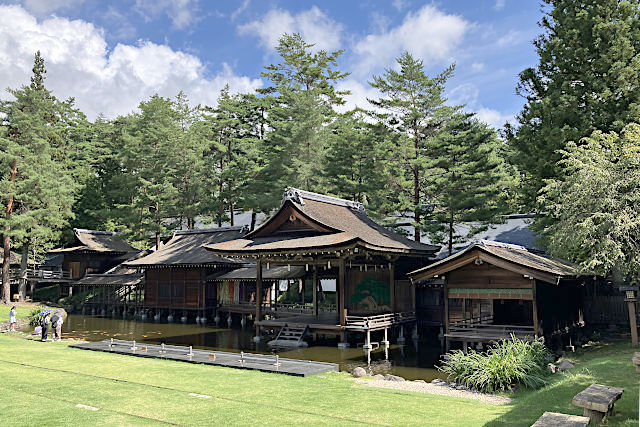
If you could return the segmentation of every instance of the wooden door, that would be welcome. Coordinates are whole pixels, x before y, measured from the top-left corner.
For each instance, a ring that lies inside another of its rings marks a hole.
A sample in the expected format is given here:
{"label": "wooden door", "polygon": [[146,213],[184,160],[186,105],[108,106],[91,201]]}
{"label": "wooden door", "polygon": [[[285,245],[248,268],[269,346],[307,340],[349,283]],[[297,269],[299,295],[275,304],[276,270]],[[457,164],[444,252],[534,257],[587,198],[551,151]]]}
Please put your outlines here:
{"label": "wooden door", "polygon": [[79,278],[81,277],[80,268],[80,262],[69,262],[69,267],[71,271],[71,277],[74,278]]}

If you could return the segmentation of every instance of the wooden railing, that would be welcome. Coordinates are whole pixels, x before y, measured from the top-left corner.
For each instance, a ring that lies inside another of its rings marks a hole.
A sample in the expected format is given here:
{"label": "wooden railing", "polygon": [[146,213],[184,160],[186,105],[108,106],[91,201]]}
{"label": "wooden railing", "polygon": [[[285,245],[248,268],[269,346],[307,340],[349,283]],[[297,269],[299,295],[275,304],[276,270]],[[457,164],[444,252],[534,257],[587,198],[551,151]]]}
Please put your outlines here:
{"label": "wooden railing", "polygon": [[416,321],[415,312],[400,312],[396,313],[388,313],[370,316],[362,316],[346,315],[346,329],[365,330],[377,330],[387,328],[399,324]]}
{"label": "wooden railing", "polygon": [[72,279],[72,275],[71,271],[64,271],[60,270],[54,271],[38,269],[27,269],[27,279],[43,279],[50,280],[61,279],[68,280]]}
{"label": "wooden railing", "polygon": [[[312,304],[308,303],[263,303],[261,307],[263,311],[290,313],[308,314],[312,312],[313,308]],[[256,304],[253,302],[240,301],[238,302],[223,302],[219,306],[228,309],[233,309],[242,311],[255,310]]]}
{"label": "wooden railing", "polygon": [[450,323],[448,333],[444,336],[455,339],[471,341],[487,341],[504,339],[508,339],[512,334],[518,338],[523,339],[533,339],[535,334],[535,330],[533,326],[495,324],[481,321],[478,318],[477,321],[463,321]]}

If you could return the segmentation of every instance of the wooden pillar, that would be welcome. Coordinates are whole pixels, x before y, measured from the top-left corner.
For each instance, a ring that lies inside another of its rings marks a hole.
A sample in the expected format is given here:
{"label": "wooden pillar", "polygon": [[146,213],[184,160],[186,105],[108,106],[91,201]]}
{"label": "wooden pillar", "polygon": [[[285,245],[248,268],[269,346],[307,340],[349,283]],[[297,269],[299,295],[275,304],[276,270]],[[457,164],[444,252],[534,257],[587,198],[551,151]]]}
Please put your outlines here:
{"label": "wooden pillar", "polygon": [[532,289],[532,304],[533,316],[534,338],[538,338],[539,333],[538,326],[539,328],[538,321],[538,316],[537,303],[536,290],[537,286],[536,281],[535,279],[531,279],[530,281]]}
{"label": "wooden pillar", "polygon": [[627,301],[628,305],[630,325],[632,344],[634,347],[638,346],[638,332],[637,327],[636,316],[635,303],[636,305],[635,299],[628,299]]}
{"label": "wooden pillar", "polygon": [[392,262],[390,263],[389,264],[389,273],[390,295],[390,299],[392,311],[394,314],[397,310],[396,304],[395,285],[395,278],[394,263]]}
{"label": "wooden pillar", "polygon": [[312,285],[313,305],[312,314],[315,316],[319,315],[318,314],[318,294],[317,296],[318,289],[317,266],[313,264]]}
{"label": "wooden pillar", "polygon": [[345,297],[345,263],[344,259],[339,259],[338,262],[338,301],[338,308],[340,323],[341,326],[345,326],[346,322]]}
{"label": "wooden pillar", "polygon": [[444,307],[444,318],[445,326],[444,330],[445,334],[445,351],[449,351],[449,339],[447,335],[449,334],[449,320],[448,287],[447,280],[445,277],[445,281],[443,289]]}
{"label": "wooden pillar", "polygon": [[258,323],[261,319],[262,313],[261,307],[262,301],[262,261],[257,259],[256,268],[257,266],[256,277],[256,314],[255,319],[256,333],[256,337],[260,336],[260,327]]}

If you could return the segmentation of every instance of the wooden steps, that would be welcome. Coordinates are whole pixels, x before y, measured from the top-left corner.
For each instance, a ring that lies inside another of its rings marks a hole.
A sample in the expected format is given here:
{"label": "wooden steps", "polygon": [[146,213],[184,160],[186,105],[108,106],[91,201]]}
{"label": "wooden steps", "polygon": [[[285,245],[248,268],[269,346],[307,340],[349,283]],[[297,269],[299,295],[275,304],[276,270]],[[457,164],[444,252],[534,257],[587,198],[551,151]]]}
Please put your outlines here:
{"label": "wooden steps", "polygon": [[273,347],[304,347],[309,346],[303,339],[308,331],[308,325],[303,327],[297,326],[290,326],[286,324],[279,332],[275,340],[270,341],[266,344]]}

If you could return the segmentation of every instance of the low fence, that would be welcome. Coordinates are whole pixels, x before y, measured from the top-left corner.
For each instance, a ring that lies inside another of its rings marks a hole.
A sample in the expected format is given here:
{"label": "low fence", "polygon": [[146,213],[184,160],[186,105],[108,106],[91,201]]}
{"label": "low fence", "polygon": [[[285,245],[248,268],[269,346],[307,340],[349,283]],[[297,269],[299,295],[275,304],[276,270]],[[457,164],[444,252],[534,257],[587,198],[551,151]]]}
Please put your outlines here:
{"label": "low fence", "polygon": [[628,305],[625,301],[623,295],[616,295],[614,296],[597,296],[585,298],[584,303],[584,319],[587,324],[600,325],[607,325],[612,324],[625,325],[629,325],[629,318]]}

